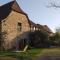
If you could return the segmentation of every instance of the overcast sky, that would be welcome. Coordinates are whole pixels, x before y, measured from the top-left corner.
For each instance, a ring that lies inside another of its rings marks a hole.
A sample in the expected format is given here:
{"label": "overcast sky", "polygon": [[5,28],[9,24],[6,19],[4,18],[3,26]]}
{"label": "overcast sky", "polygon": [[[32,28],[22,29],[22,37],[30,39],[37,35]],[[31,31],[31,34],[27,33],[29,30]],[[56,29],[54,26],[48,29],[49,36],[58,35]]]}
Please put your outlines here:
{"label": "overcast sky", "polygon": [[[60,9],[52,8],[47,8],[48,3],[49,5],[50,0],[16,0],[22,9],[24,11],[28,14],[29,18],[29,19],[38,24],[38,23],[43,25],[47,25],[53,30],[51,31],[55,31],[55,28],[60,25]],[[0,0],[0,5],[2,5],[8,2],[12,1],[14,0]]]}

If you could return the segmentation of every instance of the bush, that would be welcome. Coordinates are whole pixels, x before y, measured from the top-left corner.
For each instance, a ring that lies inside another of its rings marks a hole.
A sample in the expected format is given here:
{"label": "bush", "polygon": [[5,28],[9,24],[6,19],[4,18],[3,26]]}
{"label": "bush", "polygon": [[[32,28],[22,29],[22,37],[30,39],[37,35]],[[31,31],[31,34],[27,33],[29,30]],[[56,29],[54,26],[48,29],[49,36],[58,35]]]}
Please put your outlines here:
{"label": "bush", "polygon": [[30,32],[29,36],[30,46],[33,47],[39,48],[42,47],[42,48],[45,47],[49,47],[50,46],[48,34],[46,32],[42,31],[33,31],[35,32]]}

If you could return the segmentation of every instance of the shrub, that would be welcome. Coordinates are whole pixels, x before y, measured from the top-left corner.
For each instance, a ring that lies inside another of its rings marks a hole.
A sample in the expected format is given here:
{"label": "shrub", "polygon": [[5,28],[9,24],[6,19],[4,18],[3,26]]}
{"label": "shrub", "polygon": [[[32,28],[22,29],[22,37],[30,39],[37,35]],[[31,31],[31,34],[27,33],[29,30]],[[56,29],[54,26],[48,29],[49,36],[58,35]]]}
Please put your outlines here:
{"label": "shrub", "polygon": [[30,32],[29,37],[29,41],[31,46],[34,47],[38,48],[43,47],[41,48],[45,47],[49,47],[50,43],[49,45],[49,38],[47,33],[43,31],[33,31],[35,32]]}

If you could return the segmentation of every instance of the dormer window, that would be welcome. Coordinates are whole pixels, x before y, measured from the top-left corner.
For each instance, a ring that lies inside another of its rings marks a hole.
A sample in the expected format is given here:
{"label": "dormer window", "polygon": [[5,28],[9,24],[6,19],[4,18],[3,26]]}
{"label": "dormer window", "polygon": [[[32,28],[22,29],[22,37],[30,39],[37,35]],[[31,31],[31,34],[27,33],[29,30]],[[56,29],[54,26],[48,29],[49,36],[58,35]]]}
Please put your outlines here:
{"label": "dormer window", "polygon": [[22,23],[18,22],[18,31],[21,31],[22,29]]}
{"label": "dormer window", "polygon": [[3,20],[3,25],[5,26],[6,25],[5,21],[7,20]]}

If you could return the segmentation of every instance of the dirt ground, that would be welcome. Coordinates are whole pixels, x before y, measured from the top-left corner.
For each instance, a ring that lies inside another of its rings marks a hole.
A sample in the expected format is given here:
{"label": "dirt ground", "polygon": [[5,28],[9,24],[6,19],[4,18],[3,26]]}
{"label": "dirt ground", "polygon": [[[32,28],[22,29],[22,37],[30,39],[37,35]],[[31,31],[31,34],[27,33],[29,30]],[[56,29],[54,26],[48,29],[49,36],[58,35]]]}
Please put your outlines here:
{"label": "dirt ground", "polygon": [[53,48],[49,49],[44,49],[42,52],[42,54],[38,54],[33,60],[60,60],[60,48]]}
{"label": "dirt ground", "polygon": [[8,57],[0,57],[0,60],[18,60],[16,58]]}

